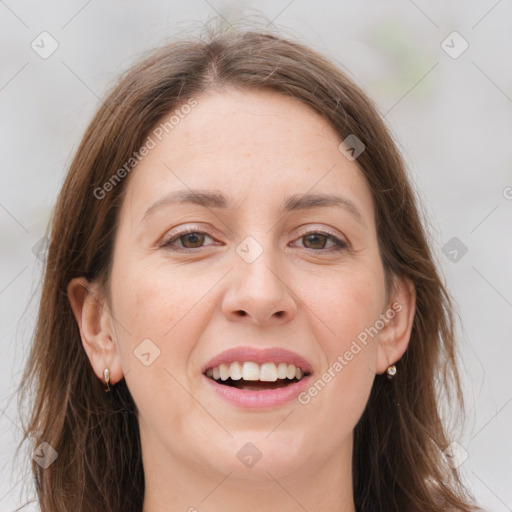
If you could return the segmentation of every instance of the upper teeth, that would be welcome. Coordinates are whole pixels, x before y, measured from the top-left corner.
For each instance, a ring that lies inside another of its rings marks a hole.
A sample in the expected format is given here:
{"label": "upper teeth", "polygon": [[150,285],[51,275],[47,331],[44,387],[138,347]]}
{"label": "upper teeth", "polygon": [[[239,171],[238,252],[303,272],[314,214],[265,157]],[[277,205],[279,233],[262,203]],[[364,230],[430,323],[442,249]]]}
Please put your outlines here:
{"label": "upper teeth", "polygon": [[210,368],[206,371],[206,375],[216,380],[220,380],[224,381],[228,379],[237,380],[243,379],[249,381],[265,381],[272,382],[281,379],[291,379],[296,378],[299,380],[303,377],[304,373],[302,369],[292,364],[280,363],[277,364],[272,362],[260,364],[253,362],[233,362],[229,364],[224,363],[216,367]]}

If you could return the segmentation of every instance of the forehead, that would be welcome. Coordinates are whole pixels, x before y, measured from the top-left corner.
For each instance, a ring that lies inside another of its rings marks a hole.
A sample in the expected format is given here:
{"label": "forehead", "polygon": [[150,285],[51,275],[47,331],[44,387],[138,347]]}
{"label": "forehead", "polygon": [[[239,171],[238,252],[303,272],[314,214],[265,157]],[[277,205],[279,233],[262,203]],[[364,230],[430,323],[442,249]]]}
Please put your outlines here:
{"label": "forehead", "polygon": [[[274,199],[281,204],[285,196],[308,193],[342,193],[357,204],[371,217],[373,209],[370,193],[363,175],[356,163],[347,159],[338,149],[341,139],[330,124],[312,109],[296,99],[273,91],[225,89],[220,91],[212,91],[194,98],[193,107],[182,110],[178,107],[163,118],[150,134],[156,145],[140,162],[130,177],[127,193],[138,217],[142,216],[151,202],[160,198],[163,194],[188,188],[193,189],[225,191],[225,195],[236,200],[238,206],[264,203],[271,204]],[[173,115],[173,124],[168,122]]]}

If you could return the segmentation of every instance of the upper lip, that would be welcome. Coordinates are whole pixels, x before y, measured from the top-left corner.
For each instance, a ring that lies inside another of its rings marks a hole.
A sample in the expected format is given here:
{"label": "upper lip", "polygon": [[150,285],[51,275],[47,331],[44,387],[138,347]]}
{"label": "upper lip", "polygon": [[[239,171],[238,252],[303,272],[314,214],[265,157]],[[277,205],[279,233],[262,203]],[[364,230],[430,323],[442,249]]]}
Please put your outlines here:
{"label": "upper lip", "polygon": [[275,363],[282,363],[293,364],[297,367],[301,368],[304,372],[308,374],[312,372],[312,366],[307,360],[295,353],[286,349],[277,347],[262,349],[247,347],[235,347],[222,352],[210,359],[202,368],[202,373],[204,373],[210,368],[216,367],[223,363],[228,364],[236,361],[241,362],[254,362],[259,364],[272,362]]}

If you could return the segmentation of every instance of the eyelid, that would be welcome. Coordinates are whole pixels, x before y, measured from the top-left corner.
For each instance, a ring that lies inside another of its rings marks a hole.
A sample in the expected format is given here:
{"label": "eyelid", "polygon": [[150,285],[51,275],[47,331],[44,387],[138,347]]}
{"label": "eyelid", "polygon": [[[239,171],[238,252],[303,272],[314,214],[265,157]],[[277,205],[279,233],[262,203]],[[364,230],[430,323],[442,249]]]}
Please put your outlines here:
{"label": "eyelid", "polygon": [[[309,226],[301,228],[293,241],[295,241],[309,234],[320,234],[326,236],[337,245],[328,249],[319,249],[319,250],[304,248],[305,249],[320,253],[326,253],[338,250],[349,249],[351,244],[343,237],[331,231],[327,228],[309,225]],[[181,229],[179,231],[166,234],[160,246],[168,248],[172,246],[174,250],[181,252],[196,252],[209,246],[204,246],[196,248],[190,248],[175,246],[169,242],[191,233],[197,233],[206,235],[215,240],[215,236],[211,232],[211,231],[199,225],[190,225],[189,227]],[[217,244],[209,244],[212,245],[219,245]]]}
{"label": "eyelid", "polygon": [[[173,231],[169,232],[163,237],[161,245],[163,246],[167,245],[170,241],[174,239],[178,239],[182,236],[192,233],[198,233],[207,235],[211,237],[212,239],[216,237],[207,229],[199,225],[192,224],[187,227],[174,232]],[[187,250],[187,248],[183,248],[181,249]]]}
{"label": "eyelid", "polygon": [[325,253],[334,252],[338,250],[350,249],[350,245],[348,241],[344,237],[337,234],[333,232],[326,228],[320,227],[310,226],[300,230],[300,231],[294,241],[310,234],[320,234],[326,237],[335,243],[335,247],[333,247],[326,249],[317,250],[305,248],[304,249],[320,253]]}
{"label": "eyelid", "polygon": [[347,244],[349,243],[341,238],[345,238],[343,236],[334,231],[322,226],[314,225],[309,225],[300,229],[299,230],[299,237],[311,233],[319,233],[332,236]]}

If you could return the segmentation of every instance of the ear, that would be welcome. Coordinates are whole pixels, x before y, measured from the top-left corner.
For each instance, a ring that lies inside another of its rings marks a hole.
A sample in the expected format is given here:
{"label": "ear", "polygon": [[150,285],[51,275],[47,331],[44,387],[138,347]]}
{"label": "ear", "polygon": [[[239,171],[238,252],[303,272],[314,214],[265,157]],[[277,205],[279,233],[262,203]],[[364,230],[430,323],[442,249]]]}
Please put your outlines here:
{"label": "ear", "polygon": [[397,362],[402,356],[408,347],[414,318],[416,301],[416,293],[414,285],[409,279],[403,278],[395,278],[393,284],[391,296],[385,312],[381,316],[385,321],[385,326],[380,332],[377,353],[377,358],[376,373],[381,374],[385,372],[389,366]]}
{"label": "ear", "polygon": [[97,377],[104,383],[104,370],[108,367],[110,374],[110,383],[114,384],[123,378],[122,367],[117,352],[117,346],[112,318],[109,312],[99,286],[95,283],[91,283],[84,278],[75,278],[68,283],[67,290],[69,301],[79,328],[82,344]]}

